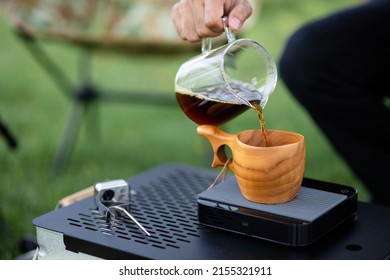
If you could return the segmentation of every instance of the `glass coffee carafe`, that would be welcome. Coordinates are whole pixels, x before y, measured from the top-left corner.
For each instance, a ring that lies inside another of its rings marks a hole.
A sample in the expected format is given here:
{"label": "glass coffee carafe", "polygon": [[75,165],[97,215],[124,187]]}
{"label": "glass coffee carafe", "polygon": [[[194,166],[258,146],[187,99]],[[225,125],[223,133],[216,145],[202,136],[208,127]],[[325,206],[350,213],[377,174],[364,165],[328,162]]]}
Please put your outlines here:
{"label": "glass coffee carafe", "polygon": [[264,108],[270,95],[276,86],[277,76],[277,69],[274,61],[266,49],[254,40],[248,39],[236,39],[234,34],[226,24],[226,18],[223,17],[228,43],[212,50],[211,38],[204,38],[202,42],[202,53],[186,62],[182,65],[176,75],[175,84],[175,90],[178,103],[185,114],[198,125],[209,124],[218,126],[232,119],[250,108],[255,109],[259,107]]}

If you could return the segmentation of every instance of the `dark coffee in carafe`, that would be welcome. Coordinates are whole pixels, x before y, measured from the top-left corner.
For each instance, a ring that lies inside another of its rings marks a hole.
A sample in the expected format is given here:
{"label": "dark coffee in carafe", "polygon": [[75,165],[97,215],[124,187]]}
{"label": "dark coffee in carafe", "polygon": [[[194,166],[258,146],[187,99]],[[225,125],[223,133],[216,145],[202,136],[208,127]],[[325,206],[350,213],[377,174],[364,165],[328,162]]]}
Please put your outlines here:
{"label": "dark coffee in carafe", "polygon": [[260,101],[254,98],[258,95],[253,95],[253,100],[249,100],[250,106],[240,103],[236,103],[235,97],[230,92],[230,90],[234,90],[236,95],[244,94],[247,96],[251,96],[250,90],[237,84],[235,84],[228,90],[224,87],[212,87],[204,88],[200,90],[198,88],[198,93],[190,92],[183,90],[182,91],[176,90],[176,96],[177,100],[182,110],[191,120],[200,125],[206,124],[218,126],[223,124],[234,118],[250,108],[254,109],[259,119],[260,127],[263,137],[263,142],[264,146],[269,146],[268,139],[266,133],[264,116]]}
{"label": "dark coffee in carafe", "polygon": [[256,99],[258,95],[257,93],[239,85],[240,84],[233,84],[230,90],[223,86],[209,87],[195,90],[190,92],[187,90],[176,89],[176,98],[182,110],[191,120],[200,125],[207,124],[218,126],[223,124],[234,118],[250,108],[248,105],[240,103],[234,95],[229,91],[234,90],[237,96],[245,94],[246,97],[253,95],[253,100],[248,101],[255,106],[260,102]]}
{"label": "dark coffee in carafe", "polygon": [[179,92],[176,92],[176,96],[179,104],[182,110],[191,120],[200,125],[205,124],[209,124],[217,126],[221,125],[232,119],[247,110],[249,107],[245,105],[241,104],[235,104],[218,102],[210,100],[204,99],[198,97],[193,95],[183,94]]}

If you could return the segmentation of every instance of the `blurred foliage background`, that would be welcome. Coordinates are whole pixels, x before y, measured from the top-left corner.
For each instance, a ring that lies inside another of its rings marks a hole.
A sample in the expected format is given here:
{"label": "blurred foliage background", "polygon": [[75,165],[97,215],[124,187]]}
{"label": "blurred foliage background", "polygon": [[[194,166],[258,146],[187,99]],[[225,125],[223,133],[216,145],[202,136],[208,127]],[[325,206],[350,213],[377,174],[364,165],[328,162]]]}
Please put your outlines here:
{"label": "blurred foliage background", "polygon": [[[71,105],[69,101],[25,49],[7,21],[5,9],[8,1],[0,0],[2,13],[0,19],[0,118],[17,138],[19,145],[16,150],[10,149],[0,136],[0,259],[13,259],[21,253],[20,241],[27,236],[34,238],[35,230],[32,222],[34,218],[54,209],[59,199],[106,179],[128,178],[164,162],[176,162],[209,168],[211,163],[205,156],[211,149],[206,141],[196,134],[196,125],[186,118],[178,106],[166,106],[151,104],[133,104],[129,102],[110,103],[104,102],[95,104],[84,119],[77,141],[65,170],[54,177],[50,172],[54,155],[63,133]],[[304,110],[290,95],[284,86],[280,80],[265,109],[266,128],[292,131],[304,134],[307,147],[307,164],[305,176],[317,179],[354,186],[359,189],[359,200],[368,200],[368,195],[364,187],[334,150]],[[167,97],[174,98],[174,80],[176,72],[182,63],[195,54],[179,54],[172,56],[136,55],[125,55],[104,53],[94,57],[94,80],[98,86],[136,92],[163,92]],[[306,1],[288,0],[266,0],[261,7],[261,12],[254,26],[244,35],[263,44],[277,62],[288,37],[294,30],[306,22],[360,2],[356,0],[310,0]],[[77,49],[73,46],[57,43],[46,43],[45,48],[76,82]],[[246,129],[258,128],[258,117],[250,110],[225,125],[224,129],[231,133]]]}

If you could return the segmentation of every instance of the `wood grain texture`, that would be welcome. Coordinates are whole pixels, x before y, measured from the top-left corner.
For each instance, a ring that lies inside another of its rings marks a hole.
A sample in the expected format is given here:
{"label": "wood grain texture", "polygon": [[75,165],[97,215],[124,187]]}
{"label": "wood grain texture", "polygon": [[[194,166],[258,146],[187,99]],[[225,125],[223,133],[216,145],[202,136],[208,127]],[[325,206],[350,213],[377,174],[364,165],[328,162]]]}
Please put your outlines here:
{"label": "wood grain texture", "polygon": [[214,151],[214,159],[211,167],[215,167],[224,165],[227,159],[224,147],[228,145],[232,152],[232,161],[228,166],[235,174],[240,190],[244,197],[250,201],[259,203],[272,204],[288,202],[296,197],[303,179],[305,169],[306,155],[304,138],[302,135],[286,131],[270,130],[266,131],[271,146],[265,147],[262,138],[261,130],[247,130],[235,135],[229,134],[214,126],[206,125],[198,126],[197,132],[209,141]]}

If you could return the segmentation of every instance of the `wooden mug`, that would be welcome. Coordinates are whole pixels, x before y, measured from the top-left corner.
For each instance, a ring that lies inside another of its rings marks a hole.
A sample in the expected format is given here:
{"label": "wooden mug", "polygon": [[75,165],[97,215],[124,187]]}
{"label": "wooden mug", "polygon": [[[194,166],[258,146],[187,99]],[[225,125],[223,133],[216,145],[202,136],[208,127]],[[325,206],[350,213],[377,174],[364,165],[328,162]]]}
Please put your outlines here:
{"label": "wooden mug", "polygon": [[288,202],[295,198],[298,192],[303,179],[305,167],[306,156],[304,138],[302,135],[290,132],[277,130],[265,130],[269,141],[269,147],[263,144],[262,130],[247,130],[233,135],[225,132],[215,126],[209,125],[202,125],[197,128],[197,132],[208,140],[213,148],[214,158],[211,166],[216,167],[225,165],[228,159],[226,154],[225,147],[228,146],[232,153],[232,160],[228,163],[228,167],[232,170],[236,177],[238,185],[242,194],[247,200],[258,203],[273,204]]}

